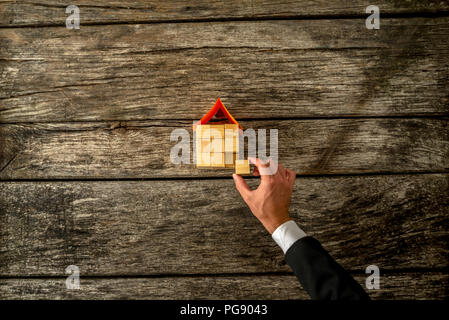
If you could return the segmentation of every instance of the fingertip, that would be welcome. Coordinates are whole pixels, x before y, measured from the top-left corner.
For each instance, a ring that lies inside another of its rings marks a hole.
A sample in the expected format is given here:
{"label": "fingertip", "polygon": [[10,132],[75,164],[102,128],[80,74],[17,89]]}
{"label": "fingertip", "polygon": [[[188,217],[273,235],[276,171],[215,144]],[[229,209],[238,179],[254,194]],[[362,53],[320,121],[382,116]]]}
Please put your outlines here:
{"label": "fingertip", "polygon": [[245,199],[249,192],[251,191],[245,180],[240,175],[234,174],[233,175],[235,185],[237,189],[244,199]]}

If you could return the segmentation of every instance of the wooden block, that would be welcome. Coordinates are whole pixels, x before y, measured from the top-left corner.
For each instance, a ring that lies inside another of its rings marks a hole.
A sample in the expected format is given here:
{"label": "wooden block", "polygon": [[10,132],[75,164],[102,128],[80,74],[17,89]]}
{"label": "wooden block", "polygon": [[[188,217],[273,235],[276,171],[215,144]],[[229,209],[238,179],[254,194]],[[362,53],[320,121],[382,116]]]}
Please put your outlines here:
{"label": "wooden block", "polygon": [[[239,134],[239,130],[237,125],[225,125],[225,136],[238,136]],[[228,126],[234,126],[232,127],[226,127]]]}
{"label": "wooden block", "polygon": [[220,139],[224,139],[224,133],[225,133],[224,129],[224,125],[210,125],[210,136],[213,140],[215,138]]}
{"label": "wooden block", "polygon": [[225,155],[224,153],[214,152],[210,154],[210,165],[213,167],[225,167],[224,155]]}
{"label": "wooden block", "polygon": [[249,175],[250,173],[250,168],[249,161],[247,160],[236,160],[235,169],[235,173],[241,175]]}
{"label": "wooden block", "polygon": [[211,152],[212,144],[210,140],[200,139],[199,142],[200,140],[199,144],[197,142],[197,149],[199,145],[199,150],[202,153],[209,153]]}
{"label": "wooden block", "polygon": [[197,167],[210,167],[211,165],[211,157],[210,153],[200,153],[199,156],[199,160],[198,157],[198,153],[197,156]]}
{"label": "wooden block", "polygon": [[242,160],[236,159],[236,163],[235,161],[236,166],[249,166],[249,160]]}
{"label": "wooden block", "polygon": [[196,161],[195,159],[197,166],[201,163],[201,152],[200,148],[197,148],[195,152],[196,157]]}
{"label": "wooden block", "polygon": [[197,124],[193,125],[194,131],[196,136],[199,137],[201,136],[201,131],[203,127],[203,125],[195,125]]}
{"label": "wooden block", "polygon": [[195,136],[195,152],[197,152],[201,150],[201,138],[202,137],[198,136],[198,131],[196,131]]}
{"label": "wooden block", "polygon": [[202,161],[201,152],[196,152],[196,165],[198,168],[204,166],[202,163]]}
{"label": "wooden block", "polygon": [[239,128],[237,124],[225,124],[224,126],[226,131],[226,129],[229,129],[235,131],[237,131],[238,133]]}
{"label": "wooden block", "polygon": [[225,152],[225,167],[229,168],[233,168],[235,165],[236,153],[232,152]]}
{"label": "wooden block", "polygon": [[200,139],[209,140],[210,138],[210,125],[198,125],[196,128],[196,136],[200,138]]}
{"label": "wooden block", "polygon": [[234,124],[225,124],[225,136],[229,136],[238,137],[239,133],[239,129],[238,125]]}
{"label": "wooden block", "polygon": [[224,153],[225,151],[225,144],[224,139],[220,139],[218,138],[212,137],[210,148],[210,152],[213,153]]}
{"label": "wooden block", "polygon": [[206,141],[208,140],[203,140],[199,134],[198,136],[198,131],[196,132],[195,141],[195,151],[197,152],[201,152],[202,146],[202,141]]}
{"label": "wooden block", "polygon": [[224,151],[227,152],[238,152],[239,148],[239,142],[238,135],[236,136],[226,131],[225,136],[224,147]]}
{"label": "wooden block", "polygon": [[235,169],[235,173],[239,175],[250,175],[250,166],[248,165],[247,167],[243,167],[241,166],[237,167],[236,165]]}

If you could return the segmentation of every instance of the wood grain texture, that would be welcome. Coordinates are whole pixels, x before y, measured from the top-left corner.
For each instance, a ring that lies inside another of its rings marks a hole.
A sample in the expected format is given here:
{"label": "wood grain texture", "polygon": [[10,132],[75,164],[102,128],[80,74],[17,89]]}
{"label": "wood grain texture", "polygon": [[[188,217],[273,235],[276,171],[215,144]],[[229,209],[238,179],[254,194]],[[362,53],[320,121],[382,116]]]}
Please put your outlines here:
{"label": "wood grain texture", "polygon": [[[0,296],[4,299],[153,299],[217,299],[221,300],[236,299],[309,299],[307,293],[303,290],[294,276],[250,275],[252,276],[200,277],[124,278],[80,278],[81,290],[66,290],[65,285],[65,278],[33,279],[0,279]],[[410,299],[417,300],[424,299],[441,300],[447,298],[449,287],[449,276],[445,273],[394,273],[392,274],[381,274],[381,288],[377,290],[369,290],[368,293],[372,299]],[[356,280],[364,287],[366,277],[362,275],[355,275]]]}
{"label": "wood grain texture", "polygon": [[[284,262],[282,252],[251,213],[235,189],[232,179],[210,180],[88,182],[0,182],[0,275],[15,276],[64,276],[65,268],[72,264],[79,266],[85,276],[124,275],[245,273],[290,271]],[[347,269],[362,272],[372,263],[384,270],[423,268],[448,268],[448,254],[449,174],[425,174],[418,175],[370,176],[297,179],[291,206],[291,214],[307,233],[319,239],[327,250]],[[257,180],[249,180],[253,187]]]}
{"label": "wood grain texture", "polygon": [[[81,24],[98,23],[137,22],[154,22],[164,20],[221,19],[234,18],[277,17],[325,15],[365,15],[365,8],[370,4],[365,1],[355,0],[349,2],[342,0],[333,1],[315,0],[296,1],[290,0],[273,1],[261,0],[240,0],[222,1],[198,0],[192,1],[170,0],[165,1],[149,0],[140,0],[136,1],[126,0],[111,0],[98,2],[90,0],[79,0],[75,3],[80,7]],[[0,5],[0,26],[38,25],[58,24],[65,27],[65,21],[68,16],[65,12],[65,7],[73,3],[66,0],[53,0],[17,1],[1,0]],[[411,1],[403,0],[379,0],[375,3],[380,7],[381,13],[401,13],[434,12],[449,9],[449,1],[441,0],[415,0]]]}
{"label": "wood grain texture", "polygon": [[[197,169],[194,164],[173,164],[170,159],[170,151],[178,142],[170,142],[170,134],[175,129],[185,129],[191,132],[192,121],[143,121],[139,122],[104,123],[18,124],[0,126],[0,179],[54,179],[133,178],[204,177],[231,176],[232,169]],[[449,122],[447,118],[439,119],[357,119],[257,121],[241,122],[244,128],[265,129],[278,129],[278,149],[279,161],[302,175],[395,172],[420,172],[425,171],[444,172],[449,170]]]}
{"label": "wood grain texture", "polygon": [[355,19],[236,22],[98,26],[84,27],[77,31],[60,28],[24,28],[0,29],[0,122],[46,122],[102,120],[200,119],[220,96],[236,119],[265,118],[407,115],[449,115],[449,96],[447,90],[449,83],[449,18],[383,19],[381,30],[366,30],[364,20]]}

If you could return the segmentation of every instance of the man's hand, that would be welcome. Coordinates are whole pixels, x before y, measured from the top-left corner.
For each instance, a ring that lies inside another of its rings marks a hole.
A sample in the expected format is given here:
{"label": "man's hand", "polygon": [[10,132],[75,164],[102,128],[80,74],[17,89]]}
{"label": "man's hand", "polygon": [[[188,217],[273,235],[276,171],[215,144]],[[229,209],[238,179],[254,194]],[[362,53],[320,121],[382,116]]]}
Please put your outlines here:
{"label": "man's hand", "polygon": [[[265,174],[269,171],[270,164],[262,161],[256,158],[249,158],[250,162],[256,166],[252,175],[261,176],[261,182],[259,186],[256,190],[251,190],[243,178],[239,175],[233,174],[234,181],[237,189],[248,206],[256,218],[263,224],[267,231],[271,234],[282,224],[291,219],[289,215],[289,209],[291,197],[296,175],[294,171],[285,168],[279,163],[276,174]],[[271,166],[276,165],[272,163]]]}

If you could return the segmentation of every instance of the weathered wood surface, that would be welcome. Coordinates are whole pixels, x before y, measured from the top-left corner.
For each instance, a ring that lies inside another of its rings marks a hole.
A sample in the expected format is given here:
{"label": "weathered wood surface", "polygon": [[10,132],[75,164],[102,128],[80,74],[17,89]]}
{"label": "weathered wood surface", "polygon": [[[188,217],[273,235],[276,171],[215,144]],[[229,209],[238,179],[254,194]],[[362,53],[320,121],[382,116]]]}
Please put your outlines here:
{"label": "weathered wood surface", "polygon": [[[206,180],[88,182],[0,182],[0,275],[18,276],[33,275],[64,275],[65,268],[72,264],[79,266],[85,275],[118,275],[246,273],[288,271],[282,252],[251,213],[235,189],[232,179]],[[448,268],[448,253],[449,174],[444,174],[313,178],[297,178],[290,213],[308,233],[321,241],[326,249],[347,269],[363,272],[368,265],[374,264],[383,269]]]}
{"label": "weathered wood surface", "polygon": [[[80,7],[81,19],[81,24],[97,23],[136,22],[155,22],[163,20],[225,19],[233,18],[278,17],[330,15],[357,15],[365,16],[365,9],[370,3],[360,0],[347,1],[339,0],[330,2],[322,0],[318,1],[314,0],[299,1],[285,0],[278,1],[254,0],[213,1],[207,0],[184,1],[174,0],[161,1],[153,0],[137,0],[103,1],[79,0],[75,3]],[[47,25],[58,24],[65,27],[65,21],[68,16],[65,12],[65,8],[73,2],[61,0],[31,1],[17,1],[1,0],[0,5],[0,26],[41,25]],[[445,0],[415,0],[411,1],[401,0],[390,1],[386,0],[379,0],[375,2],[380,9],[382,14],[393,13],[436,12],[449,9],[449,3]]]}
{"label": "weathered wood surface", "polygon": [[[192,122],[186,121],[141,121],[143,122],[99,123],[22,124],[4,125],[0,126],[0,179],[10,179],[133,178],[202,177],[231,176],[232,169],[198,169],[192,164],[175,165],[170,160],[170,149],[179,142],[170,142],[170,133],[177,128],[184,128],[191,131]],[[449,122],[447,118],[431,119],[354,119],[258,121],[242,122],[244,128],[279,129],[279,161],[302,175],[319,174],[336,174],[386,172],[420,172],[424,171],[443,172],[449,171]]]}
{"label": "weathered wood surface", "polygon": [[[383,19],[379,31],[365,29],[365,1],[252,1],[117,1],[97,2],[81,0],[81,31],[66,30],[65,25],[67,1],[0,1],[0,34],[0,124],[0,154],[0,179],[83,179],[212,177],[230,175],[230,171],[198,171],[192,165],[174,166],[169,163],[170,133],[174,128],[190,128],[191,120],[200,118],[219,95],[236,118],[256,121],[242,122],[245,127],[280,129],[280,160],[303,175],[449,171],[449,95],[446,90],[449,84],[449,18]],[[293,276],[267,274],[288,271],[282,253],[242,202],[230,179],[132,181],[0,182],[0,277],[0,298],[15,298],[208,299],[308,299]],[[448,249],[449,173],[400,175],[297,178],[291,214],[308,233],[318,238],[342,266],[361,273],[371,263],[389,272],[381,277],[382,290],[369,292],[373,298],[416,299],[441,299],[449,297],[448,272],[433,272],[449,266]],[[380,1],[381,14],[448,11],[448,1]],[[64,286],[66,265],[77,264],[82,271],[82,291],[67,291]],[[261,121],[257,119],[362,117],[377,117],[377,119],[277,120]],[[288,17],[285,21],[229,21],[225,20]],[[329,18],[357,15],[358,19],[325,19]],[[317,20],[288,20],[315,16]],[[408,117],[395,119],[380,119],[385,116]],[[362,285],[366,276],[355,275]],[[173,23],[145,24],[160,21]]]}
{"label": "weathered wood surface", "polygon": [[[294,276],[288,275],[229,276],[221,277],[173,277],[151,278],[85,278],[80,277],[81,290],[67,290],[65,286],[65,278],[32,279],[0,279],[0,298],[5,299],[142,299],[262,299],[309,299],[307,293],[303,290]],[[445,273],[394,273],[392,274],[381,274],[381,288],[377,290],[369,290],[368,293],[372,299],[434,299],[444,299],[448,296],[449,284],[449,276]],[[366,275],[355,275],[356,280],[365,288]]]}
{"label": "weathered wood surface", "polygon": [[133,25],[116,25],[84,27],[77,31],[60,28],[24,28],[0,29],[0,122],[43,122],[103,120],[198,119],[214,104],[216,97],[221,97],[236,119],[268,118],[405,115],[449,115],[449,97],[447,89],[449,85],[449,18],[383,19],[381,30],[366,30],[364,20],[309,20]]}

